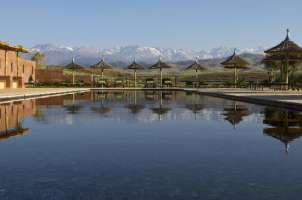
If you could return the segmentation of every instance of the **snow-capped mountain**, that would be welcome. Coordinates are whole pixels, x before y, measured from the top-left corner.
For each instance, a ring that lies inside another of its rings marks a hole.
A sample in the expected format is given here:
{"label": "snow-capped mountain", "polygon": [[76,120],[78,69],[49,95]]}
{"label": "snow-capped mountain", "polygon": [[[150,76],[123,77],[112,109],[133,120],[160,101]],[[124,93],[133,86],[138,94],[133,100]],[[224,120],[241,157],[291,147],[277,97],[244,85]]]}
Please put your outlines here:
{"label": "snow-capped mountain", "polygon": [[[178,62],[182,61],[193,60],[197,58],[202,59],[209,59],[220,58],[228,56],[234,52],[234,48],[223,47],[215,48],[208,50],[203,50],[199,51],[186,49],[158,48],[152,47],[130,46],[121,47],[106,49],[102,49],[83,47],[71,47],[59,45],[49,44],[40,44],[42,45],[37,45],[31,49],[33,53],[36,52],[41,52],[45,54],[45,58],[44,62],[49,65],[64,65],[68,63],[75,57],[78,63],[85,65],[89,65],[93,64],[103,57],[109,62],[121,62],[130,63],[135,57],[137,61],[147,63],[152,63],[156,61],[160,58],[165,61],[170,62]],[[258,47],[260,48],[255,48],[237,49],[237,53],[241,54],[242,53],[263,54],[264,48]]]}

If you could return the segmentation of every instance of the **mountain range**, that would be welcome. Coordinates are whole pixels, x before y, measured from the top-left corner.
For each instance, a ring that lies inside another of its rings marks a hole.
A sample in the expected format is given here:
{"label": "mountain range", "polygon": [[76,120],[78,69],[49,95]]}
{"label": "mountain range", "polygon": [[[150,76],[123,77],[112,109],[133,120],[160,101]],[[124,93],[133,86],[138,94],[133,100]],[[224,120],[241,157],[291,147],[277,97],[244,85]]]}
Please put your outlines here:
{"label": "mountain range", "polygon": [[[182,65],[186,64],[197,58],[204,63],[209,63],[215,66],[215,61],[219,61],[223,58],[232,54],[235,48],[221,47],[215,48],[208,50],[199,50],[201,51],[186,49],[158,48],[154,47],[130,46],[103,49],[84,47],[74,47],[52,44],[39,44],[30,49],[32,53],[27,56],[31,56],[36,52],[42,52],[45,56],[44,62],[48,65],[65,65],[71,62],[74,57],[77,63],[87,66],[94,64],[102,58],[109,62],[121,67],[124,67],[135,59],[139,62],[148,65],[154,63],[160,58],[165,61],[171,63]],[[242,54],[256,62],[262,59],[264,48],[260,47],[258,48],[245,48],[236,50],[237,54]]]}

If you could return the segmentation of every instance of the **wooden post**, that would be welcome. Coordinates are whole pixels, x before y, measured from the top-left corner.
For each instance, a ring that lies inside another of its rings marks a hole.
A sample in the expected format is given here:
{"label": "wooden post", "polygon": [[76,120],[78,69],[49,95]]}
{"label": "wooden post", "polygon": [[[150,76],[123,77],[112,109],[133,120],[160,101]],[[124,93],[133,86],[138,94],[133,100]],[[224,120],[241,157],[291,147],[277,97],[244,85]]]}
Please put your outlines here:
{"label": "wooden post", "polygon": [[234,88],[237,88],[237,69],[235,66],[234,71]]}
{"label": "wooden post", "polygon": [[163,87],[162,82],[162,77],[163,73],[162,72],[162,68],[160,68],[160,88],[162,88]]}
{"label": "wooden post", "polygon": [[137,73],[136,75],[136,70],[134,68],[134,88],[136,88],[136,77]]}
{"label": "wooden post", "polygon": [[73,69],[72,74],[72,82],[74,86],[75,84],[75,71]]}
{"label": "wooden post", "polygon": [[104,82],[103,78],[104,70],[102,68],[101,73],[101,79],[102,83],[101,84],[101,88],[105,87],[104,86]]}

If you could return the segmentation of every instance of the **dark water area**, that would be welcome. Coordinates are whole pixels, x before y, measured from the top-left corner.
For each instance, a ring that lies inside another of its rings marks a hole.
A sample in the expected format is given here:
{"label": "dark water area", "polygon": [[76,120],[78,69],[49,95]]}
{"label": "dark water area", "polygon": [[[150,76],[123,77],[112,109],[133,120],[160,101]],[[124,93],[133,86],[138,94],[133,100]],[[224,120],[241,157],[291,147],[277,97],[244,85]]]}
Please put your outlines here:
{"label": "dark water area", "polygon": [[95,92],[29,100],[0,104],[0,200],[98,200],[137,200],[231,199],[299,199],[302,192],[302,139],[302,113],[288,110],[250,104],[205,96],[193,93],[165,91],[99,91]]}

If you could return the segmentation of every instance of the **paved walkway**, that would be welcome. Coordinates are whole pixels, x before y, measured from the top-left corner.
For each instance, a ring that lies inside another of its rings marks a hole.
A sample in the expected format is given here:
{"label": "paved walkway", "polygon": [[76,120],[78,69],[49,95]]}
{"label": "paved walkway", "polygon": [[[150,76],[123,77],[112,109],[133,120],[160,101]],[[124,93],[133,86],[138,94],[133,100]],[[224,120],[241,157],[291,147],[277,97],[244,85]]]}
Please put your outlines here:
{"label": "paved walkway", "polygon": [[302,110],[302,91],[275,91],[267,89],[262,91],[257,91],[245,89],[234,89],[226,88],[224,89],[184,89],[187,90],[191,90],[200,92],[202,94],[219,97],[231,99],[240,101],[244,101],[252,103],[259,104],[275,106],[280,106],[292,109]]}
{"label": "paved walkway", "polygon": [[81,92],[88,91],[91,89],[79,88],[24,88],[20,89],[1,89],[0,92],[0,100],[4,100],[19,99],[34,97],[42,96],[46,96],[60,94],[66,94],[76,92]]}

